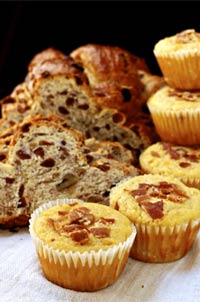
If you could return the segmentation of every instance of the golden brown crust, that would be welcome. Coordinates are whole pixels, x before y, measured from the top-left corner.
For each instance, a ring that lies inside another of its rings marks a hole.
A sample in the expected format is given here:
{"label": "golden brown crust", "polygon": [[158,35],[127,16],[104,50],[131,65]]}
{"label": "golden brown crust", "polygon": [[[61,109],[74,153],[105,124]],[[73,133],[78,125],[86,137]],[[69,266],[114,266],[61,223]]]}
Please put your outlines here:
{"label": "golden brown crust", "polygon": [[136,71],[140,69],[148,71],[148,67],[143,59],[136,56],[121,48],[113,46],[107,46],[92,44],[88,44],[75,50],[70,54],[78,64],[80,64],[84,69],[84,71],[87,75],[95,97],[97,102],[108,107],[115,108],[127,114],[131,111],[137,111],[143,101],[141,97],[143,86]]}
{"label": "golden brown crust", "polygon": [[149,71],[148,67],[143,59],[136,56],[125,50],[118,47],[112,46],[108,46],[93,44],[88,44],[80,47],[71,52],[71,57],[73,57],[75,61],[79,63],[85,68],[88,75],[92,85],[93,83],[92,78],[94,81],[94,83],[99,83],[101,82],[120,79],[127,75],[135,78],[136,70],[139,69]]}
{"label": "golden brown crust", "polygon": [[[20,92],[16,94],[14,104],[7,106],[7,114],[0,124],[2,131],[14,124],[19,123],[25,119],[28,115],[32,116],[37,114],[48,115],[52,113],[58,114],[64,117],[70,126],[83,132],[86,138],[94,137],[99,140],[118,141],[132,150],[134,154],[137,154],[147,146],[156,140],[154,138],[155,130],[149,112],[146,112],[146,100],[144,96],[144,92],[145,86],[155,86],[152,81],[143,83],[140,78],[139,72],[147,72],[148,68],[143,60],[118,47],[90,44],[79,48],[72,53],[71,56],[63,56],[63,54],[52,49],[45,50],[34,57],[30,64],[29,72],[22,86],[27,87],[28,95],[23,102],[19,102]],[[23,112],[16,111],[19,105]],[[26,94],[22,90],[22,95]],[[27,105],[31,108],[27,110]]]}
{"label": "golden brown crust", "polygon": [[65,58],[65,54],[58,50],[54,48],[48,48],[44,50],[35,55],[30,62],[28,66],[28,70],[29,72],[37,65],[38,65],[43,62],[47,60],[57,58],[61,58],[61,59]]}
{"label": "golden brown crust", "polygon": [[86,87],[87,84],[88,86],[88,80],[86,75],[78,68],[73,60],[69,56],[65,58],[54,58],[50,59],[40,62],[40,64],[36,65],[35,66],[29,73],[27,79],[26,77],[26,81],[30,90],[32,89],[32,82],[33,84],[37,78],[37,80],[42,78],[44,79],[56,75],[65,75],[66,77],[75,79],[75,80],[79,86],[80,83],[83,87],[84,83]]}

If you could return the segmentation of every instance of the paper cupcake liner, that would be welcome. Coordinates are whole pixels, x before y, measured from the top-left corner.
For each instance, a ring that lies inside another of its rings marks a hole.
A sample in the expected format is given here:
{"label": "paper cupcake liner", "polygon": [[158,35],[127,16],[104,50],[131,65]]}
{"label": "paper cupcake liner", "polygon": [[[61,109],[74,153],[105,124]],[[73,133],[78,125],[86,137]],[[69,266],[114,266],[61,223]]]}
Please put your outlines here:
{"label": "paper cupcake liner", "polygon": [[195,188],[200,189],[200,178],[196,179],[198,178],[194,178],[190,177],[189,178],[185,177],[181,177],[180,179],[183,183],[189,187],[191,187]]}
{"label": "paper cupcake liner", "polygon": [[56,250],[46,244],[40,239],[37,236],[34,231],[33,226],[35,220],[41,212],[55,205],[60,205],[64,203],[70,203],[78,200],[70,199],[62,199],[45,204],[39,207],[32,215],[30,221],[30,226],[29,228],[31,236],[34,242],[39,259],[44,273],[47,279],[63,287],[81,291],[94,291],[106,287],[115,281],[123,270],[125,266],[136,235],[136,230],[134,225],[132,234],[127,239],[127,240],[105,250],[100,249],[98,252],[94,251],[86,252],[83,253],[70,251],[68,252]]}
{"label": "paper cupcake liner", "polygon": [[190,90],[200,89],[200,51],[191,50],[191,51],[187,50],[186,52],[174,52],[166,54],[160,53],[155,53],[158,63],[168,85],[177,89]]}
{"label": "paper cupcake liner", "polygon": [[191,248],[196,238],[198,231],[200,227],[200,219],[183,224],[171,226],[155,226],[136,223],[135,224],[137,232],[136,238],[130,252],[130,257],[142,261],[146,262],[159,263],[169,262],[177,260],[183,257]]}
{"label": "paper cupcake liner", "polygon": [[155,110],[151,107],[149,109],[151,113],[152,118],[158,134],[162,140],[163,140],[179,145],[191,146],[200,144],[200,133],[199,129],[200,121],[200,110],[184,110],[173,112],[168,111],[162,112]]}

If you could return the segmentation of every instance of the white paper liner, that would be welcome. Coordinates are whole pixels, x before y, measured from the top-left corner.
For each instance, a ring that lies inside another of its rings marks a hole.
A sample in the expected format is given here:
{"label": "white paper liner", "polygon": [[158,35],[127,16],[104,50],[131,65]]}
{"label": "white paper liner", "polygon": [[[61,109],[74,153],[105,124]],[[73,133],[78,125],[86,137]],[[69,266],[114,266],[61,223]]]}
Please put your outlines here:
{"label": "white paper liner", "polygon": [[65,262],[69,268],[73,262],[74,267],[76,268],[79,261],[81,262],[84,267],[87,263],[90,268],[95,264],[96,265],[102,264],[103,265],[107,264],[111,265],[114,260],[116,256],[120,259],[122,259],[124,254],[130,251],[134,241],[136,234],[136,227],[132,224],[133,233],[127,238],[127,240],[117,245],[111,247],[106,250],[100,249],[98,252],[94,251],[87,252],[87,251],[83,253],[70,251],[68,252],[57,250],[55,250],[51,247],[46,244],[40,239],[36,235],[33,228],[34,222],[35,220],[41,212],[53,206],[58,205],[69,203],[78,202],[83,202],[82,200],[76,199],[59,199],[57,200],[48,202],[42,205],[37,209],[33,213],[31,216],[29,230],[32,238],[35,244],[36,249],[39,254],[44,256],[44,258],[48,258],[49,262],[54,262],[55,264],[59,261],[62,266]]}
{"label": "white paper liner", "polygon": [[158,62],[158,63],[167,83],[171,86],[178,89],[188,90],[192,89],[200,89],[200,51],[196,49],[186,49],[184,50],[179,50],[177,53],[176,51],[166,52],[155,51],[154,53]]}
{"label": "white paper liner", "polygon": [[198,179],[196,176],[196,178],[194,177],[188,177],[188,179],[185,175],[185,177],[180,177],[180,180],[185,184],[190,187],[194,187],[195,188],[200,189],[200,174]]}
{"label": "white paper liner", "polygon": [[135,223],[136,228],[138,237],[134,243],[130,253],[131,257],[140,260],[147,262],[167,262],[176,260],[184,256],[194,243],[197,233],[200,227],[200,218],[186,223],[171,226],[153,225]]}
{"label": "white paper liner", "polygon": [[162,112],[153,108],[149,106],[150,111],[157,131],[162,140],[165,140],[172,143],[182,145],[188,145],[188,146],[200,144],[200,133],[199,129],[200,119],[200,109],[190,110],[180,110],[175,112],[169,111]]}

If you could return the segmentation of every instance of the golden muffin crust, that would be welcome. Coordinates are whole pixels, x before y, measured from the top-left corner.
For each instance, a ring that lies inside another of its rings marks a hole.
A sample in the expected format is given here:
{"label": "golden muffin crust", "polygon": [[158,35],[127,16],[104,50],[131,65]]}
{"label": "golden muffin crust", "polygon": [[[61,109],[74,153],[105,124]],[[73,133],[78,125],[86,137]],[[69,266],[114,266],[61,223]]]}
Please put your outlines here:
{"label": "golden muffin crust", "polygon": [[182,31],[172,36],[166,37],[157,42],[154,48],[154,52],[157,53],[157,52],[161,52],[165,53],[167,51],[177,52],[183,51],[181,52],[188,51],[188,50],[193,52],[200,51],[200,33],[196,32],[195,29],[189,29]]}
{"label": "golden muffin crust", "polygon": [[62,250],[66,252],[71,251],[78,251],[81,253],[87,251],[92,251],[105,250],[126,240],[132,234],[132,225],[128,218],[110,207],[100,204],[75,202],[71,204],[65,204],[52,207],[42,212],[36,219],[34,225],[34,230],[37,236],[46,244],[54,249]]}
{"label": "golden muffin crust", "polygon": [[150,112],[155,126],[158,134],[163,141],[167,141],[177,145],[191,146],[200,144],[200,134],[199,130],[200,116],[200,91],[183,91],[177,90],[168,86],[165,86],[159,90],[153,95],[149,99],[147,103]]}
{"label": "golden muffin crust", "polygon": [[185,184],[199,187],[200,183],[200,177],[199,173],[200,165],[200,147],[190,147],[180,146],[172,144],[165,142],[157,142],[146,149],[140,156],[140,165],[144,172],[148,173],[164,175],[172,175],[182,180]]}
{"label": "golden muffin crust", "polygon": [[162,226],[172,226],[186,223],[200,218],[200,191],[194,188],[190,188],[186,186],[178,180],[169,176],[146,174],[147,175],[138,176],[130,179],[112,189],[110,196],[110,205],[128,217],[132,222],[146,224]]}
{"label": "golden muffin crust", "polygon": [[165,85],[149,98],[147,105],[148,105],[149,109],[161,110],[163,112],[169,111],[172,112],[172,111],[176,112],[182,110],[180,111],[195,110],[200,110],[200,91],[185,91],[177,90],[167,85]]}
{"label": "golden muffin crust", "polygon": [[164,38],[157,42],[154,47],[153,52],[162,72],[167,84],[177,89],[188,90],[200,90],[200,65],[199,61],[200,53],[200,34],[193,29],[189,29],[176,34],[176,35]]}

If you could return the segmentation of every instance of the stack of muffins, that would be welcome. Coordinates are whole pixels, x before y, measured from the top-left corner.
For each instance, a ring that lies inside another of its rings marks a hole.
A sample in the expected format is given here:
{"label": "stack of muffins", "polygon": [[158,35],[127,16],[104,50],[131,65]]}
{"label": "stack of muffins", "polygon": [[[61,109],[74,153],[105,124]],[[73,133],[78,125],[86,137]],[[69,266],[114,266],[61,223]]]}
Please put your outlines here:
{"label": "stack of muffins", "polygon": [[154,53],[166,81],[167,85],[154,94],[148,101],[148,106],[157,131],[162,141],[147,148],[140,158],[140,163],[143,170],[148,173],[169,175],[173,175],[177,177],[187,185],[190,186],[200,188],[200,176],[199,172],[200,162],[200,133],[199,129],[200,121],[200,34],[192,30],[186,30],[171,37],[165,38],[159,41],[155,46]]}
{"label": "stack of muffins", "polygon": [[30,230],[43,271],[47,279],[58,285],[78,291],[95,291],[106,287],[115,282],[123,270],[129,255],[134,259],[146,262],[158,262],[162,263],[176,260],[184,256],[190,250],[194,243],[200,228],[200,189],[199,163],[200,159],[200,133],[198,128],[200,123],[200,35],[193,30],[187,30],[172,37],[166,38],[158,42],[155,47],[154,52],[164,76],[166,85],[151,96],[147,103],[161,141],[147,148],[140,156],[140,164],[145,174],[125,180],[113,188],[109,196],[110,206],[91,203],[83,203],[79,200],[58,200],[43,205],[33,213],[30,222]]}
{"label": "stack of muffins", "polygon": [[200,133],[199,129],[200,121],[200,34],[192,30],[186,30],[173,36],[162,39],[155,45],[154,53],[167,84],[151,96],[147,103],[150,112],[158,134],[161,140],[146,149],[140,156],[140,165],[145,174],[141,176],[137,176],[115,187],[110,194],[110,205],[129,217],[131,221],[135,223],[137,231],[137,235],[130,254],[134,259],[150,262],[166,262],[178,259],[185,255],[194,243],[200,224],[200,191],[196,188],[200,188]]}

